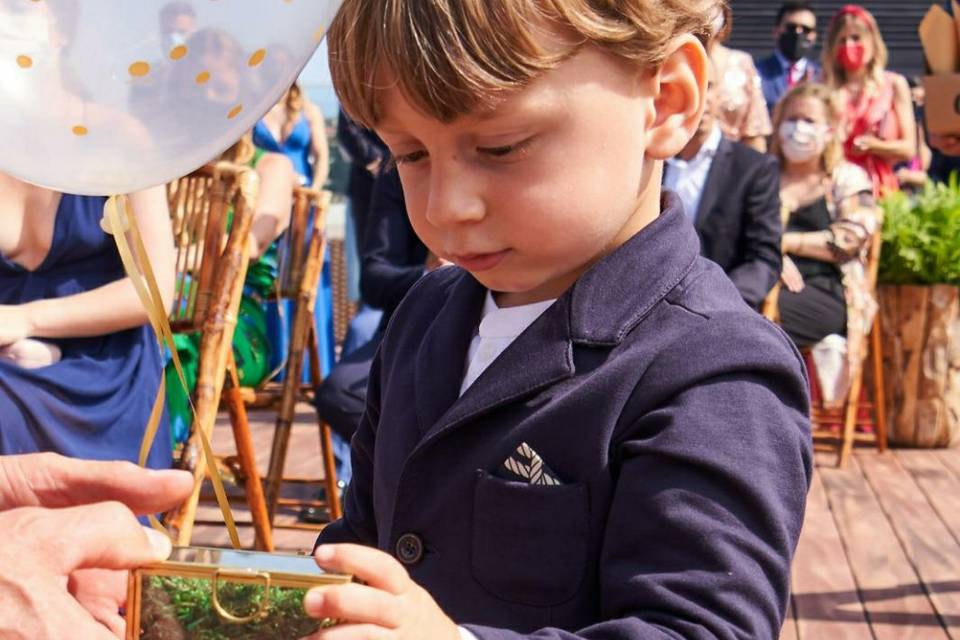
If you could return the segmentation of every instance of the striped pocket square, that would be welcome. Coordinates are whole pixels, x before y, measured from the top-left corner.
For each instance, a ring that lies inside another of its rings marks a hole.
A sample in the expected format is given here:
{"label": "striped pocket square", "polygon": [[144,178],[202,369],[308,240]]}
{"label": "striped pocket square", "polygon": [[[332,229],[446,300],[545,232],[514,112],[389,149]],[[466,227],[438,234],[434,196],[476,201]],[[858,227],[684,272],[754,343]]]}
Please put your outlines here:
{"label": "striped pocket square", "polygon": [[517,448],[504,462],[501,469],[506,479],[534,485],[557,485],[561,484],[554,473],[543,461],[539,454],[532,449],[527,443],[523,442]]}

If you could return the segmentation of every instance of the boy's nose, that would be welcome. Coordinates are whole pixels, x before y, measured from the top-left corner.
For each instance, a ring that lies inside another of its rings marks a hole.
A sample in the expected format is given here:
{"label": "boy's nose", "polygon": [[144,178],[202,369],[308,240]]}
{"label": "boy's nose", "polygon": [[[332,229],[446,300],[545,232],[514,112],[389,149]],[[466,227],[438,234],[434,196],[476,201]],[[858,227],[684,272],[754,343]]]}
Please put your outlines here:
{"label": "boy's nose", "polygon": [[451,173],[441,174],[435,171],[431,178],[430,189],[426,211],[426,218],[432,225],[439,227],[481,221],[485,215],[485,205],[475,184],[461,173]]}

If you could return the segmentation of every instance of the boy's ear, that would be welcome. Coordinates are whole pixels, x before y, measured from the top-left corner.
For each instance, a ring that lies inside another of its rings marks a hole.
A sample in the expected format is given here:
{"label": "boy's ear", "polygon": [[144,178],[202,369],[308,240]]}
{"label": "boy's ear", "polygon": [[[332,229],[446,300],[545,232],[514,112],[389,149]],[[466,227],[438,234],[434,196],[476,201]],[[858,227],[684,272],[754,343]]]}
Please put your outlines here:
{"label": "boy's ear", "polygon": [[654,78],[653,122],[647,128],[646,152],[649,157],[662,160],[676,156],[686,145],[697,130],[705,108],[710,62],[702,44],[694,36],[683,36],[676,41],[674,50],[667,58]]}

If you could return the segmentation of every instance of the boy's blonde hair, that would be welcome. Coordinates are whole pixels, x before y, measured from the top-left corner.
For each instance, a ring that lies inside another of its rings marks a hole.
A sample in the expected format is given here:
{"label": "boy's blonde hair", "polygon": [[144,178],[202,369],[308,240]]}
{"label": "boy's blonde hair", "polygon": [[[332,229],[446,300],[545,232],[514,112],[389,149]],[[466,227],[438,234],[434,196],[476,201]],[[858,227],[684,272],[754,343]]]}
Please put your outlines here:
{"label": "boy's blonde hair", "polygon": [[867,66],[867,77],[874,87],[881,85],[888,60],[889,54],[875,18],[869,11],[857,5],[847,5],[838,12],[831,21],[828,31],[827,40],[822,53],[822,65],[825,83],[835,90],[846,84],[847,74],[836,57],[839,35],[849,25],[855,26],[872,42],[874,54]]}
{"label": "boy's blonde hair", "polygon": [[[655,70],[665,61],[672,39],[682,34],[694,34],[706,45],[712,36],[710,25],[726,0],[345,0],[328,33],[329,58],[333,80],[343,108],[358,122],[370,128],[381,119],[377,93],[384,88],[382,72],[387,70],[409,102],[427,115],[447,123],[474,110],[492,108],[501,95],[521,87],[577,52],[583,45],[592,44],[644,70]],[[541,44],[545,30],[561,37],[565,45],[547,52]]]}
{"label": "boy's blonde hair", "polygon": [[781,166],[785,165],[786,160],[782,150],[779,135],[779,128],[783,121],[788,106],[796,100],[804,98],[812,98],[822,103],[826,114],[827,124],[831,129],[821,158],[823,169],[829,176],[844,157],[841,139],[841,110],[832,92],[826,85],[813,82],[805,82],[796,85],[788,91],[776,105],[773,115],[773,133],[770,151],[778,160]]}

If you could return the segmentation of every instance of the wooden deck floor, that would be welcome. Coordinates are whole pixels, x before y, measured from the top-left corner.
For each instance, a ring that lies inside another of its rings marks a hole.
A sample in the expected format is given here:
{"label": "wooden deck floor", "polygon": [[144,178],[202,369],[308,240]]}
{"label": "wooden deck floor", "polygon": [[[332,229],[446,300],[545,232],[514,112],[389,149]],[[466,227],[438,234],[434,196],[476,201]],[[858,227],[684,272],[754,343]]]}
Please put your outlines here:
{"label": "wooden deck floor", "polygon": [[[899,640],[960,638],[960,451],[896,451],[882,455],[867,450],[856,453],[848,469],[834,469],[832,455],[820,458],[808,500],[806,521],[794,564],[793,589],[790,613],[780,640]],[[318,473],[319,451],[315,419],[309,407],[303,407],[294,430],[288,467],[289,474],[308,476]],[[278,530],[274,537],[279,549],[300,552],[311,548],[317,532],[297,530]],[[273,426],[268,415],[252,415],[260,468],[266,469]],[[194,544],[225,546],[229,543],[223,525],[203,525],[196,528]],[[231,433],[224,423],[216,429],[214,441],[218,452],[231,451]],[[219,520],[217,507],[203,506],[200,517]],[[279,514],[279,522],[295,523],[295,514],[290,511]],[[252,544],[252,530],[245,526],[241,531],[245,544]],[[239,521],[248,515],[237,508]]]}

